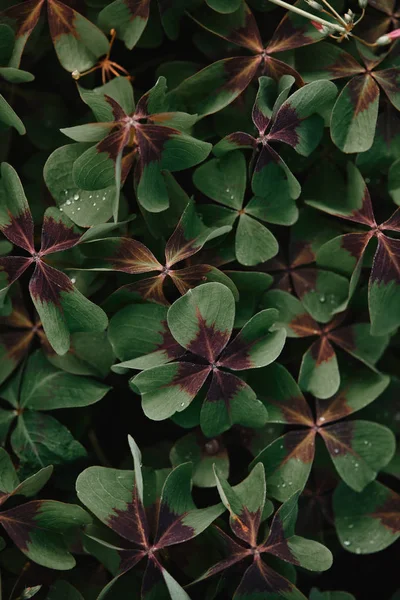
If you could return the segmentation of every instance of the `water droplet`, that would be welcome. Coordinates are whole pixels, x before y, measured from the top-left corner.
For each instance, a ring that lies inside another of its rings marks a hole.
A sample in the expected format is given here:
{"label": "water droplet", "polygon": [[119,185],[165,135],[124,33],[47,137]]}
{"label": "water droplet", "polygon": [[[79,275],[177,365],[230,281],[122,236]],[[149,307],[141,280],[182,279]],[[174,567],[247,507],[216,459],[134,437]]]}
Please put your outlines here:
{"label": "water droplet", "polygon": [[61,207],[59,208],[60,212],[63,212],[63,208]]}
{"label": "water droplet", "polygon": [[282,445],[280,445],[280,449],[283,449],[285,447]]}
{"label": "water droplet", "polygon": [[90,199],[93,197],[91,193],[89,196],[89,200]]}
{"label": "water droplet", "polygon": [[319,421],[320,419],[320,422],[323,422],[327,419],[324,417],[320,417]]}
{"label": "water droplet", "polygon": [[293,482],[289,481],[288,484],[290,486],[294,485],[293,484]]}
{"label": "water droplet", "polygon": [[358,463],[354,463],[354,467],[357,468],[359,467],[359,464]]}
{"label": "water droplet", "polygon": [[66,202],[66,203],[68,206],[71,205],[71,201],[69,198]]}
{"label": "water droplet", "polygon": [[339,453],[339,449],[335,448],[334,451],[335,454],[338,454]]}
{"label": "water droplet", "polygon": [[102,198],[103,202],[104,201],[106,200],[106,196],[104,195]]}
{"label": "water droplet", "polygon": [[359,548],[360,547],[356,548],[356,554],[360,554],[361,553],[361,549]]}
{"label": "water droplet", "polygon": [[354,524],[349,524],[348,527],[350,529],[352,529],[354,526]]}
{"label": "water droplet", "polygon": [[319,298],[319,300],[322,304],[323,303],[326,301],[326,298],[324,294],[321,294]]}
{"label": "water droplet", "polygon": [[226,188],[226,193],[229,193],[230,191],[230,189],[228,188]]}
{"label": "water droplet", "polygon": [[282,488],[285,488],[286,486],[286,484],[284,483],[282,483]]}
{"label": "water droplet", "polygon": [[79,206],[77,209],[79,212],[81,210]]}
{"label": "water droplet", "polygon": [[77,201],[78,200],[80,199],[79,193],[75,193],[73,196],[73,199]]}
{"label": "water droplet", "polygon": [[76,279],[77,278],[73,277],[70,279],[72,284],[75,284],[76,283]]}
{"label": "water droplet", "polygon": [[185,403],[183,402],[182,401],[180,405],[181,407],[185,406]]}
{"label": "water droplet", "polygon": [[369,445],[369,442],[366,440],[364,440],[364,444],[367,445]]}
{"label": "water droplet", "polygon": [[95,203],[94,201],[93,206],[96,206],[96,202]]}
{"label": "water droplet", "polygon": [[232,200],[234,200],[234,195],[231,195],[230,198]]}
{"label": "water droplet", "polygon": [[347,547],[351,545],[351,542],[348,540],[346,540],[343,542],[346,547],[347,545]]}

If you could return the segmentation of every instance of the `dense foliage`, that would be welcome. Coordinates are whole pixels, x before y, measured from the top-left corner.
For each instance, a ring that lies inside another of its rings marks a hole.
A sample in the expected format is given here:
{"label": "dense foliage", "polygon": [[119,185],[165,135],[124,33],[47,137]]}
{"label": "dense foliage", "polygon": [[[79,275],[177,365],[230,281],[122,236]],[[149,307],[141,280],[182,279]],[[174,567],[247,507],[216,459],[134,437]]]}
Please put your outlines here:
{"label": "dense foliage", "polygon": [[0,598],[12,600],[228,600],[399,600],[397,570],[400,530],[400,375],[400,61],[397,43],[400,14],[392,0],[299,0],[294,4],[275,0],[101,0],[0,0],[0,526]]}

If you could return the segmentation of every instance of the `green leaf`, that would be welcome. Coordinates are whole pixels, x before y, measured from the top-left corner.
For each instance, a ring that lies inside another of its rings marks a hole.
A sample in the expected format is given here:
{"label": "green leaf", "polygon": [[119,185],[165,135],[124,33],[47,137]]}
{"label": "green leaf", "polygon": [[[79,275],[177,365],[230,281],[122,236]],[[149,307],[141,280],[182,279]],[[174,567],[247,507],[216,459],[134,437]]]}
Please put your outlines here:
{"label": "green leaf", "polygon": [[124,0],[116,0],[103,8],[99,14],[98,21],[101,28],[107,33],[112,29],[116,30],[119,38],[123,40],[127,48],[131,50],[135,46],[146,26],[149,16],[150,0],[136,0],[133,2],[128,2]]}
{"label": "green leaf", "polygon": [[246,186],[246,163],[243,154],[239,151],[232,151],[219,158],[211,160],[197,168],[193,176],[193,181],[196,187],[204,194],[215,201],[219,203],[234,209],[240,210],[242,207]]}
{"label": "green leaf", "polygon": [[213,362],[229,341],[233,326],[235,309],[234,298],[231,291],[225,286],[219,283],[207,283],[190,290],[170,307],[167,318],[169,327],[174,338],[185,348]]}
{"label": "green leaf", "polygon": [[48,15],[50,32],[57,55],[62,66],[68,71],[72,72],[76,70],[82,72],[92,67],[100,56],[107,54],[109,46],[107,38],[93,23],[71,8],[58,0],[51,0],[48,4]]}
{"label": "green leaf", "polygon": [[51,587],[47,596],[46,595],[46,600],[84,600],[82,595],[69,583],[67,581],[57,580]]}
{"label": "green leaf", "polygon": [[346,85],[340,94],[333,108],[331,119],[331,132],[332,140],[339,149],[346,153],[365,152],[372,146],[376,127],[379,103],[379,88],[370,74],[355,77]]}
{"label": "green leaf", "polygon": [[7,126],[14,127],[20,135],[26,134],[26,130],[24,124],[15,112],[1,94],[0,97],[0,122]]}
{"label": "green leaf", "polygon": [[31,411],[26,411],[18,417],[17,425],[11,436],[11,445],[15,453],[24,463],[28,463],[32,468],[39,468],[52,464],[57,465],[68,464],[83,458],[86,456],[86,450],[79,442],[74,439],[69,430],[55,419],[47,415]]}
{"label": "green leaf", "polygon": [[256,220],[245,214],[240,214],[235,241],[235,249],[237,260],[242,264],[248,266],[253,266],[268,260],[277,254],[279,249],[277,240],[273,234],[263,225]]}
{"label": "green leaf", "polygon": [[63,535],[67,532],[91,523],[91,518],[81,507],[50,500],[36,500],[2,512],[0,516],[0,522],[16,545],[30,560],[48,568],[62,570],[67,570],[75,567],[75,560],[68,550]]}
{"label": "green leaf", "polygon": [[193,484],[199,487],[215,487],[216,483],[213,468],[214,463],[217,466],[218,470],[224,477],[228,477],[229,473],[229,458],[227,450],[223,444],[222,440],[216,438],[208,439],[199,432],[191,432],[178,440],[172,448],[170,454],[170,461],[174,467],[190,460],[193,465]]}
{"label": "green leaf", "polygon": [[395,453],[396,443],[394,435],[388,428],[376,423],[358,420],[352,422],[348,421],[324,427],[321,433],[336,469],[344,481],[354,490],[360,492],[375,478],[380,470],[389,463]]}
{"label": "green leaf", "polygon": [[41,351],[36,351],[28,360],[24,373],[20,393],[20,406],[32,410],[50,410],[63,408],[87,406],[95,403],[102,399],[111,388],[96,380],[70,374],[60,370],[51,365]]}
{"label": "green leaf", "polygon": [[378,482],[372,482],[360,492],[355,492],[344,484],[340,484],[334,492],[333,503],[336,530],[342,545],[346,550],[359,554],[367,554],[383,550],[396,541],[400,535],[399,519],[400,515],[400,497],[394,492]]}

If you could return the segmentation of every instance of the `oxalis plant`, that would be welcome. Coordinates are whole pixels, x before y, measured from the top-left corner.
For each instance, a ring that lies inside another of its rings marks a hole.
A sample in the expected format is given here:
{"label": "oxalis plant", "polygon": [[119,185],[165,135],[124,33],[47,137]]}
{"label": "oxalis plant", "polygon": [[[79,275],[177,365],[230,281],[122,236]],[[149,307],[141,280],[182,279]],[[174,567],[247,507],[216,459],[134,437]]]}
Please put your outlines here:
{"label": "oxalis plant", "polygon": [[0,600],[371,600],[399,600],[398,564],[400,528],[400,380],[399,376],[400,274],[400,9],[391,0],[116,0],[112,1],[0,0]]}

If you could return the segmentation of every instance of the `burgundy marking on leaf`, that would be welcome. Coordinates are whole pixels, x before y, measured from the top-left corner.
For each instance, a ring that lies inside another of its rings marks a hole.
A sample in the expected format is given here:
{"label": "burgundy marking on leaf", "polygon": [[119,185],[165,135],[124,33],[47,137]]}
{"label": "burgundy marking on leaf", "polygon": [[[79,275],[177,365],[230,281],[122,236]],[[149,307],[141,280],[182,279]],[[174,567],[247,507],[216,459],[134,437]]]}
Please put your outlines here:
{"label": "burgundy marking on leaf", "polygon": [[400,496],[392,491],[390,496],[383,504],[378,506],[369,516],[376,519],[379,519],[384,527],[390,530],[395,534],[399,533],[400,529]]}
{"label": "burgundy marking on leaf", "polygon": [[135,485],[133,490],[131,502],[123,510],[115,509],[113,514],[107,520],[108,526],[122,537],[127,540],[137,545],[145,551],[148,547],[148,538],[149,534],[147,521],[145,511],[142,503],[140,499]]}
{"label": "burgundy marking on leaf", "polygon": [[122,574],[127,572],[133,568],[141,560],[147,555],[144,551],[129,549],[119,549],[117,552],[120,559],[118,570],[118,574]]}
{"label": "burgundy marking on leaf", "polygon": [[[305,464],[313,463],[315,451],[315,431],[308,429],[306,430],[290,431],[283,436],[282,440],[287,451],[287,453],[284,459],[280,464],[280,466],[284,465],[291,459],[296,459]],[[306,419],[302,419],[301,426],[306,424]],[[307,421],[307,426],[311,425],[309,421]]]}
{"label": "burgundy marking on leaf", "polygon": [[183,520],[187,513],[177,514],[171,511],[166,503],[162,503],[160,506],[158,528],[155,544],[158,548],[162,548],[187,541],[195,536],[195,529],[184,524]]}
{"label": "burgundy marking on leaf", "polygon": [[40,500],[35,500],[5,511],[0,514],[0,522],[10,537],[18,548],[25,552],[29,550],[30,535],[30,531],[35,528],[35,518],[40,511],[42,503]]}
{"label": "burgundy marking on leaf", "polygon": [[264,143],[263,145],[255,166],[255,173],[260,172],[264,167],[268,166],[271,162],[280,163],[281,160],[277,152],[268,144]]}
{"label": "burgundy marking on leaf", "polygon": [[318,426],[341,419],[352,413],[352,409],[347,404],[347,389],[345,388],[339,391],[333,398],[321,402],[316,399],[316,408],[317,424]]}
{"label": "burgundy marking on leaf", "polygon": [[283,415],[287,424],[295,424],[309,426],[307,427],[313,426],[314,422],[313,415],[311,410],[303,395],[301,395],[288,397],[285,402],[277,400],[272,396],[266,396],[265,398],[268,403],[279,408]]}
{"label": "burgundy marking on leaf", "polygon": [[284,75],[290,75],[294,77],[296,85],[300,87],[304,85],[304,82],[301,76],[294,68],[287,64],[271,56],[265,55],[262,65],[262,74],[270,77],[278,81]]}
{"label": "burgundy marking on leaf", "polygon": [[347,89],[354,108],[354,117],[358,116],[362,112],[368,109],[371,104],[375,102],[379,96],[379,88],[371,75],[367,73],[368,74],[358,76],[352,79],[350,84]]}
{"label": "burgundy marking on leaf", "polygon": [[250,83],[256,75],[262,59],[259,55],[255,57],[237,57],[225,59],[223,65],[227,75],[227,82],[215,90],[214,94],[218,94],[222,91],[229,91],[241,93]]}
{"label": "burgundy marking on leaf", "polygon": [[0,335],[0,344],[4,345],[6,352],[6,359],[13,361],[16,365],[20,362],[27,352],[35,334],[32,330],[26,330],[22,331],[17,331],[2,333]]}
{"label": "burgundy marking on leaf", "polygon": [[47,4],[48,12],[48,18],[50,31],[53,41],[59,39],[63,34],[71,35],[77,39],[79,37],[75,27],[75,15],[73,9],[57,0],[48,0]]}
{"label": "burgundy marking on leaf", "polygon": [[168,127],[153,125],[137,125],[136,130],[136,137],[139,148],[140,157],[143,167],[151,163],[151,162],[160,161],[163,149],[166,142],[173,136],[180,136],[181,132],[175,129]]}
{"label": "burgundy marking on leaf", "polygon": [[252,565],[247,569],[236,591],[235,597],[242,598],[253,597],[258,597],[259,594],[272,594],[272,597],[285,597],[289,598],[288,594],[293,590],[293,585],[287,580],[267,565],[259,557],[254,560]]}
{"label": "burgundy marking on leaf", "polygon": [[298,270],[292,270],[291,274],[293,286],[296,293],[300,300],[302,300],[306,294],[307,294],[316,287],[319,270],[315,268],[303,268]]}
{"label": "burgundy marking on leaf", "polygon": [[255,547],[257,544],[257,538],[261,520],[262,512],[260,509],[254,512],[250,512],[247,507],[243,507],[243,511],[238,515],[230,515],[230,527],[237,537],[245,541],[251,546]]}
{"label": "burgundy marking on leaf", "polygon": [[378,71],[373,74],[374,77],[386,94],[390,102],[394,102],[393,103],[396,109],[397,107],[393,100],[397,96],[399,89],[400,71],[398,67],[394,67]]}
{"label": "burgundy marking on leaf", "polygon": [[254,149],[257,147],[257,143],[253,136],[246,133],[241,132],[237,132],[228,135],[225,139],[226,142],[232,145],[239,147],[250,147]]}
{"label": "burgundy marking on leaf", "polygon": [[26,211],[18,215],[13,215],[10,211],[9,214],[10,224],[0,227],[1,232],[14,244],[26,250],[31,254],[35,252],[33,237],[34,227],[32,216],[29,207]]}
{"label": "burgundy marking on leaf", "polygon": [[138,294],[145,300],[147,300],[166,306],[170,304],[166,298],[163,289],[165,277],[163,273],[154,277],[143,279],[121,287],[117,292],[121,290],[130,293]]}
{"label": "burgundy marking on leaf", "polygon": [[242,47],[247,48],[255,53],[261,53],[263,49],[263,46],[258,26],[255,18],[248,6],[244,3],[245,13],[245,22],[243,26],[233,31],[230,35],[224,38]]}
{"label": "burgundy marking on leaf", "polygon": [[112,161],[116,162],[118,157],[123,151],[123,150],[128,143],[130,138],[130,127],[123,127],[119,128],[108,135],[96,145],[97,153],[107,153]]}
{"label": "burgundy marking on leaf", "polygon": [[281,52],[294,49],[320,41],[324,36],[314,38],[307,34],[308,21],[305,22],[304,27],[298,26],[294,27],[289,14],[285,15],[278,25],[266,49],[270,53]]}
{"label": "burgundy marking on leaf", "polygon": [[321,330],[319,326],[315,320],[307,313],[302,313],[304,314],[299,315],[290,321],[289,326],[297,335],[299,337],[307,337],[317,335],[321,335]]}
{"label": "burgundy marking on leaf", "polygon": [[380,229],[383,230],[388,230],[400,232],[400,208],[398,208],[392,215],[390,218],[380,225]]}
{"label": "burgundy marking on leaf", "polygon": [[336,344],[346,351],[352,353],[356,348],[356,343],[354,335],[354,330],[350,327],[341,327],[343,328],[336,329],[329,334],[329,339]]}
{"label": "burgundy marking on leaf", "polygon": [[371,283],[375,282],[380,283],[387,284],[392,281],[400,283],[400,240],[397,240],[380,235],[378,239],[378,247],[374,259],[371,275]]}
{"label": "burgundy marking on leaf", "polygon": [[370,232],[365,233],[352,233],[346,234],[342,236],[341,245],[350,255],[356,258],[357,262],[360,260],[366,248],[366,247],[372,236]]}
{"label": "burgundy marking on leaf", "polygon": [[60,251],[66,250],[73,247],[79,242],[81,235],[79,232],[74,231],[74,225],[71,221],[71,226],[66,225],[62,220],[55,220],[52,216],[44,215],[41,239],[41,254],[45,255]]}
{"label": "burgundy marking on leaf", "polygon": [[185,349],[177,343],[175,339],[172,335],[168,327],[167,321],[162,321],[160,325],[162,329],[158,332],[162,337],[162,342],[157,346],[156,350],[163,350],[167,354],[170,359],[177,358],[181,356],[185,353]]}
{"label": "burgundy marking on leaf", "polygon": [[256,103],[254,103],[252,111],[252,119],[255,126],[258,130],[261,135],[264,134],[271,120],[261,111]]}
{"label": "burgundy marking on leaf", "polygon": [[145,598],[150,595],[153,589],[158,585],[162,583],[164,586],[164,582],[162,574],[161,567],[156,557],[153,555],[148,557],[147,565],[142,581],[141,598]]}
{"label": "burgundy marking on leaf", "polygon": [[15,257],[12,256],[8,257],[0,257],[0,273],[2,272],[6,273],[7,281],[4,285],[10,285],[19,278],[30,265],[32,262],[32,258],[20,257]]}
{"label": "burgundy marking on leaf", "polygon": [[230,336],[230,331],[220,331],[215,328],[214,324],[210,326],[206,324],[206,322],[198,309],[196,309],[196,314],[198,322],[198,331],[194,340],[188,345],[187,349],[194,354],[201,356],[206,359],[212,364],[218,356],[228,343]]}
{"label": "burgundy marking on leaf", "polygon": [[311,243],[306,242],[297,240],[290,243],[290,251],[291,267],[294,268],[314,262],[316,258],[316,255],[312,247]]}
{"label": "burgundy marking on leaf", "polygon": [[48,265],[42,261],[38,261],[36,264],[35,270],[29,284],[29,290],[33,299],[42,303],[52,303],[57,306],[61,306],[60,296],[62,292],[72,292],[74,288],[69,277],[60,271]]}
{"label": "burgundy marking on leaf", "polygon": [[294,148],[298,145],[299,139],[296,129],[301,123],[301,121],[298,117],[296,111],[288,105],[283,105],[278,112],[275,121],[274,121],[270,132],[268,138],[272,140],[277,140],[286,143]]}
{"label": "burgundy marking on leaf", "polygon": [[111,97],[107,95],[104,96],[104,97],[106,101],[110,106],[112,110],[112,113],[115,121],[121,121],[124,119],[126,119],[127,115],[123,109],[117,101]]}
{"label": "burgundy marking on leaf", "polygon": [[163,267],[149,249],[143,244],[136,240],[128,238],[120,238],[120,242],[112,256],[105,259],[112,264],[113,269],[130,274],[136,274],[145,273],[153,271],[162,271]]}
{"label": "burgundy marking on leaf", "polygon": [[181,294],[184,295],[188,291],[201,283],[205,282],[208,274],[213,268],[208,265],[198,265],[194,266],[190,266],[182,269],[171,271],[169,274],[173,282]]}
{"label": "burgundy marking on leaf", "polygon": [[35,27],[39,19],[44,0],[27,0],[18,4],[11,6],[1,13],[1,22],[11,20],[15,22],[16,30],[16,39],[25,36],[28,38]]}
{"label": "burgundy marking on leaf", "polygon": [[229,415],[231,410],[230,403],[235,396],[239,393],[241,389],[245,387],[245,383],[240,379],[230,373],[226,373],[219,370],[214,370],[210,387],[207,394],[206,401],[212,403],[220,401],[224,402],[226,409]]}
{"label": "burgundy marking on leaf", "polygon": [[235,337],[223,353],[218,362],[219,365],[236,370],[243,370],[252,368],[253,364],[250,355],[252,347],[266,335],[262,334],[259,339],[250,342],[246,344],[242,338],[238,339],[238,336]]}
{"label": "burgundy marking on leaf", "polygon": [[327,337],[322,337],[315,341],[310,348],[311,357],[315,360],[317,367],[323,363],[333,359],[335,352]]}
{"label": "burgundy marking on leaf", "polygon": [[329,452],[333,457],[342,456],[348,454],[351,450],[353,440],[354,426],[353,421],[347,421],[334,424],[320,429],[320,434],[323,438]]}
{"label": "burgundy marking on leaf", "polygon": [[213,524],[212,528],[218,533],[219,540],[222,544],[224,548],[224,553],[228,555],[228,557],[220,561],[208,569],[200,579],[203,580],[215,575],[229,568],[242,560],[249,555],[249,551],[235,541],[221,529],[217,526]]}
{"label": "burgundy marking on leaf", "polygon": [[169,387],[177,384],[183,391],[192,397],[194,397],[201,388],[211,369],[211,367],[207,365],[207,366],[190,363],[180,362],[179,365],[178,371],[173,380],[168,384],[162,387]]}
{"label": "burgundy marking on leaf", "polygon": [[174,231],[168,240],[165,247],[165,251],[166,265],[168,268],[181,261],[191,256],[196,253],[197,247],[193,244],[194,240],[186,238],[184,229],[180,220]]}
{"label": "burgundy marking on leaf", "polygon": [[278,510],[273,519],[268,537],[264,545],[264,551],[265,551],[293,564],[297,565],[300,563],[291,552],[287,542],[283,525],[280,516],[280,511]]}

